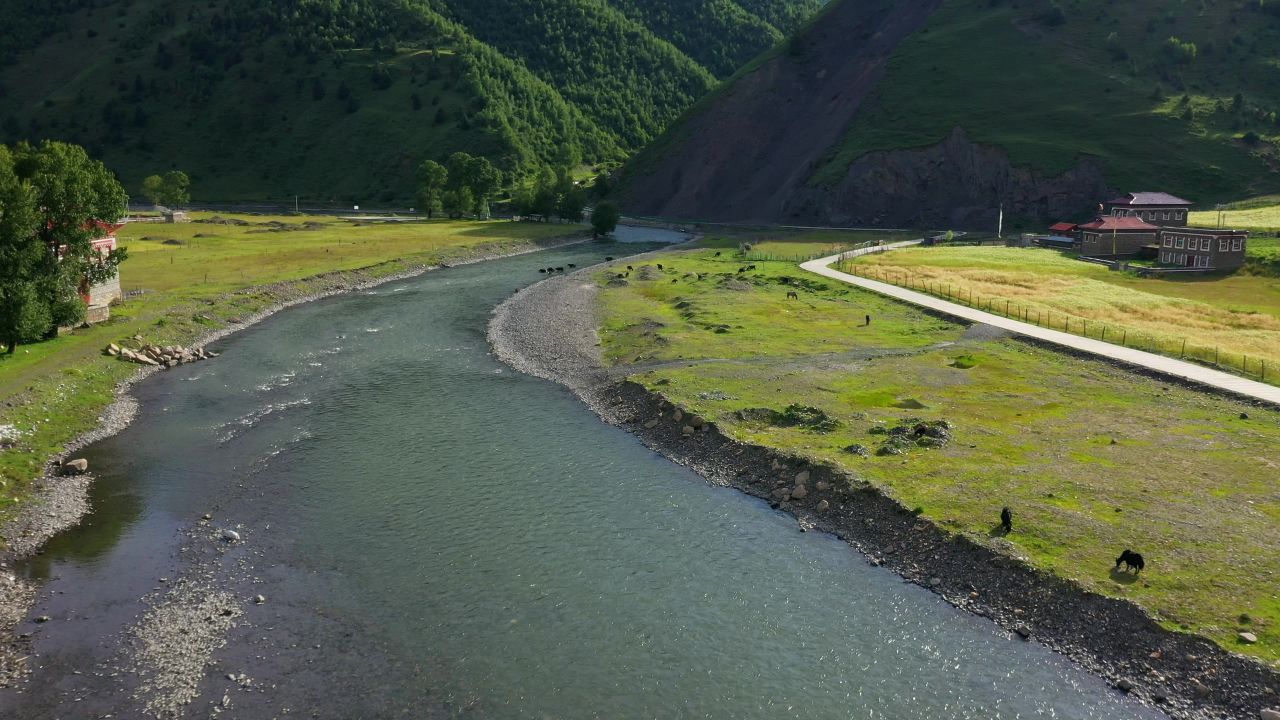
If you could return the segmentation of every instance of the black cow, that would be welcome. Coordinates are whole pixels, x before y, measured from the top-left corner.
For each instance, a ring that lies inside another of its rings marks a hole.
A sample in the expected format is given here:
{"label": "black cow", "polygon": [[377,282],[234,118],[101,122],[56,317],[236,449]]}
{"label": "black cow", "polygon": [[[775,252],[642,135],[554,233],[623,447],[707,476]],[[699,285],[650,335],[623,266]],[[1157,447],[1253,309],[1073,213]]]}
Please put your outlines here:
{"label": "black cow", "polygon": [[798,300],[798,294],[794,291],[788,291],[786,296],[789,301],[793,299]]}
{"label": "black cow", "polygon": [[611,256],[606,256],[605,259],[606,262],[610,262],[614,260],[615,259]]}
{"label": "black cow", "polygon": [[1119,570],[1121,563],[1125,564],[1127,572],[1131,570],[1136,573],[1144,569],[1145,563],[1142,555],[1126,548],[1117,559],[1114,567]]}
{"label": "black cow", "polygon": [[570,263],[566,266],[569,268],[576,268],[576,265],[572,263]]}
{"label": "black cow", "polygon": [[546,269],[545,268],[541,268],[538,270],[540,274],[541,273],[545,274],[546,273]]}
{"label": "black cow", "polygon": [[1012,513],[1008,507],[1003,507],[1000,517],[1002,530],[1007,534],[1012,531]]}

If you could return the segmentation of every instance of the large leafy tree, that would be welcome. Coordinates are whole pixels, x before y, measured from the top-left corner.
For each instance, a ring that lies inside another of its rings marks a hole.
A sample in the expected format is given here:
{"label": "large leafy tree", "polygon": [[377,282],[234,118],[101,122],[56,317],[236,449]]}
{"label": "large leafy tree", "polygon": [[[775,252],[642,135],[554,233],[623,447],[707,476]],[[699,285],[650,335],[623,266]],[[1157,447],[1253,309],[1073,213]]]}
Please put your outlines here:
{"label": "large leafy tree", "polygon": [[419,197],[421,206],[425,211],[429,219],[433,217],[435,211],[441,207],[442,195],[445,191],[448,184],[449,172],[444,166],[434,160],[425,160],[419,168]]}
{"label": "large leafy tree", "polygon": [[447,162],[448,185],[451,190],[459,192],[467,190],[471,202],[464,210],[472,213],[478,217],[483,217],[488,214],[488,203],[501,185],[503,174],[485,157],[474,157],[464,152],[456,152],[450,156]]}
{"label": "large leafy tree", "polygon": [[615,230],[620,219],[620,208],[608,200],[597,205],[594,209],[591,220],[593,229],[593,235],[597,237],[611,233]]}
{"label": "large leafy tree", "polygon": [[151,175],[144,179],[142,189],[145,196],[155,204],[173,208],[182,206],[190,202],[190,179],[184,171],[174,170],[161,175]]}
{"label": "large leafy tree", "polygon": [[51,321],[48,309],[39,292],[39,279],[44,257],[48,250],[37,238],[38,218],[33,187],[18,177],[15,171],[13,155],[6,146],[0,145],[0,338],[9,353],[13,353],[18,343],[39,338],[48,328]]}
{"label": "large leafy tree", "polygon": [[101,235],[101,225],[116,222],[125,212],[128,194],[101,162],[93,159],[79,146],[45,140],[41,145],[18,144],[13,154],[14,175],[32,189],[37,215],[36,235],[45,250],[41,259],[36,284],[49,309],[51,320],[49,331],[82,321],[85,308],[79,294],[82,288],[114,276],[125,257],[125,250],[118,249],[105,256],[93,248],[92,241]]}

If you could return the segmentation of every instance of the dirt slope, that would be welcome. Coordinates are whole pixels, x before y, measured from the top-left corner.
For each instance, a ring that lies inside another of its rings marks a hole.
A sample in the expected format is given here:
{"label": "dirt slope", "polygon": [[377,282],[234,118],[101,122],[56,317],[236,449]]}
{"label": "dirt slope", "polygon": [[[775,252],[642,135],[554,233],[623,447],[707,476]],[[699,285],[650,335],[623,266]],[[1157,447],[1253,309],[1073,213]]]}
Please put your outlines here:
{"label": "dirt slope", "polygon": [[691,114],[677,130],[642,158],[627,180],[623,198],[626,210],[633,214],[700,219],[777,221],[789,217],[788,202],[805,184],[813,170],[842,135],[854,115],[883,76],[886,62],[901,41],[922,27],[943,0],[908,0],[896,3],[873,0],[869,2],[846,1],[830,9],[780,51]]}

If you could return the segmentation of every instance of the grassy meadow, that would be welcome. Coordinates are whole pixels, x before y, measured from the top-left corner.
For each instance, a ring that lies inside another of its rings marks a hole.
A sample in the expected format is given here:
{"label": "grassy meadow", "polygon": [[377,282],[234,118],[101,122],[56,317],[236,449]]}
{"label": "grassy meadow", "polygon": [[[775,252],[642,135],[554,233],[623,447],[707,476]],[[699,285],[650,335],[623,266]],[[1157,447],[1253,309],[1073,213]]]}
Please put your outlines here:
{"label": "grassy meadow", "polygon": [[120,244],[130,252],[121,272],[123,290],[141,292],[112,307],[112,320],[44,342],[19,347],[14,355],[0,354],[0,426],[11,425],[22,433],[15,445],[0,452],[0,518],[23,498],[31,480],[40,474],[44,461],[76,436],[93,427],[101,410],[112,400],[114,386],[137,370],[137,366],[100,355],[103,346],[138,335],[157,344],[184,344],[201,335],[275,304],[280,298],[278,283],[287,283],[303,293],[328,287],[324,274],[355,270],[363,280],[389,276],[416,265],[453,261],[482,254],[511,251],[548,238],[579,231],[581,226],[506,222],[438,221],[400,224],[359,222],[335,217],[224,216],[235,224],[213,223],[211,213],[195,213],[196,222],[180,224],[140,223],[126,225],[119,233]]}
{"label": "grassy meadow", "polygon": [[[662,259],[664,271],[633,269],[623,286],[615,277],[625,264],[598,274],[605,360],[634,370],[633,378],[699,414],[739,439],[835,464],[880,487],[942,526],[1075,580],[1093,591],[1136,600],[1168,627],[1202,634],[1233,650],[1280,662],[1280,599],[1275,579],[1280,570],[1280,497],[1276,491],[1280,414],[1128,373],[1101,362],[1064,355],[932,317],[877,295],[805,275],[789,262],[756,262],[711,248],[671,252]],[[954,441],[940,449],[912,449],[904,455],[876,455],[884,428],[907,418],[946,419],[954,425]],[[792,404],[812,406],[836,422],[827,432],[769,424],[756,409],[780,411]],[[1115,558],[1125,546],[1141,551],[1149,564],[1140,578],[1111,573]],[[992,532],[1004,504],[1015,510],[1015,531],[1005,539]],[[1246,628],[1259,636],[1257,645],[1242,645],[1235,636]],[[852,444],[869,448],[868,457],[845,451]]]}
{"label": "grassy meadow", "polygon": [[1280,278],[1244,274],[1164,278],[1141,278],[1077,260],[1053,250],[992,247],[937,247],[908,249],[859,258],[850,263],[857,271],[929,288],[949,288],[951,296],[974,297],[976,305],[1011,314],[1063,330],[1068,322],[1072,332],[1101,338],[1105,327],[1107,340],[1175,356],[1182,354],[1186,356],[1260,379],[1265,361],[1268,382],[1280,383]]}

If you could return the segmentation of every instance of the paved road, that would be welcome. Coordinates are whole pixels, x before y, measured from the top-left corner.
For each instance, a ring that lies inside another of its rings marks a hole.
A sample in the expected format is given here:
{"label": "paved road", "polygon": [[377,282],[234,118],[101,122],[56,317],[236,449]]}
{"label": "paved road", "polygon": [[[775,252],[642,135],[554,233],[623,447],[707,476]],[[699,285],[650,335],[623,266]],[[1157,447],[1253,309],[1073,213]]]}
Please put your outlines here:
{"label": "paved road", "polygon": [[[1133,365],[1172,377],[1190,381],[1280,406],[1280,387],[1266,384],[1180,360],[1049,329],[983,311],[894,285],[844,273],[828,267],[842,258],[837,255],[801,263],[801,269],[832,279],[858,286],[897,299],[935,310],[952,316],[1001,328],[1014,333]],[[907,247],[920,241],[910,241],[848,252],[844,258]]]}

